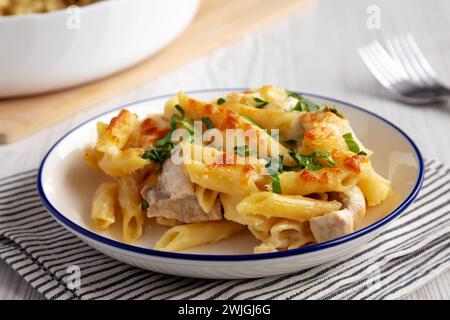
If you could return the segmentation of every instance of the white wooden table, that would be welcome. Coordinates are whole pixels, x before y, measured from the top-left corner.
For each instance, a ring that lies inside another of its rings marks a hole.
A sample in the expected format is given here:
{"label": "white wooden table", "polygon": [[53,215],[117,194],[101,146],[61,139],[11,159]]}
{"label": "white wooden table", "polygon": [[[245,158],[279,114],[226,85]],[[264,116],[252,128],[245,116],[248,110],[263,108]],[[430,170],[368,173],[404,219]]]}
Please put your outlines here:
{"label": "white wooden table", "polygon": [[[450,106],[412,107],[392,101],[368,72],[356,54],[356,48],[374,39],[380,39],[386,36],[411,32],[415,37],[440,76],[449,83],[450,75],[450,20],[448,16],[450,9],[450,0],[421,1],[417,0],[392,1],[388,0],[318,0],[312,7],[285,20],[259,30],[176,71],[149,82],[129,93],[106,102],[48,129],[8,146],[0,146],[0,177],[37,167],[44,154],[54,142],[68,130],[83,121],[112,107],[146,97],[184,90],[233,87],[254,87],[269,83],[293,89],[326,95],[351,102],[373,111],[387,118],[402,128],[417,142],[425,157],[443,162],[450,158],[448,143],[450,136]],[[0,261],[0,299],[42,299],[41,295],[34,290],[4,263]],[[450,299],[450,270],[406,298],[427,299]],[[367,15],[366,10],[371,5],[379,6],[381,15],[381,30],[369,30],[366,25]]]}

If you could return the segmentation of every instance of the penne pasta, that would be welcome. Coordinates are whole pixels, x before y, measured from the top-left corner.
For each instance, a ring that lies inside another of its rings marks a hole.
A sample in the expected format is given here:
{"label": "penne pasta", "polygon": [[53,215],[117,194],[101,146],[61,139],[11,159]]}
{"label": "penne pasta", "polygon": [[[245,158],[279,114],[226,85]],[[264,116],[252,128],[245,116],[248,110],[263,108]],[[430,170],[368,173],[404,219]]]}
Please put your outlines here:
{"label": "penne pasta", "polygon": [[94,148],[85,148],[84,151],[83,156],[83,160],[92,168],[98,171],[102,171],[101,170],[99,166],[98,163],[101,159],[103,157],[103,153],[99,151]]}
{"label": "penne pasta", "polygon": [[281,195],[270,192],[256,192],[241,200],[237,205],[237,211],[242,214],[247,215],[256,214],[271,217],[285,218],[297,221],[308,221],[314,217],[322,215],[326,213],[340,209],[341,205],[338,201],[326,201],[318,200],[301,196],[295,196]]}
{"label": "penne pasta", "polygon": [[224,211],[224,215],[225,219],[239,223],[248,226],[249,229],[256,238],[260,240],[264,240],[270,236],[270,230],[275,223],[280,219],[276,218],[272,218],[261,215],[255,214],[244,214],[240,213],[237,209],[237,205],[243,198],[221,193],[220,198]]}
{"label": "penne pasta", "polygon": [[224,218],[228,220],[236,222],[244,225],[248,225],[249,224],[249,220],[246,216],[239,213],[236,207],[237,205],[243,198],[239,196],[233,196],[228,194],[222,193],[221,192],[219,196],[224,212]]}
{"label": "penne pasta", "polygon": [[366,199],[369,206],[374,206],[378,205],[388,198],[391,192],[391,182],[377,174],[370,163],[362,172],[361,178],[359,179],[358,186],[363,193]]}
{"label": "penne pasta", "polygon": [[309,227],[308,222],[301,222],[284,219],[282,219],[275,224],[274,224],[270,230],[270,236],[263,240],[261,244],[254,249],[254,253],[263,253],[274,252],[284,250],[296,249],[309,243],[314,242],[314,238]]}
{"label": "penne pasta", "polygon": [[300,122],[305,131],[302,149],[302,152],[308,154],[317,151],[324,151],[331,152],[335,149],[343,151],[350,150],[344,138],[344,134],[351,133],[360,150],[364,151],[367,154],[371,156],[372,152],[363,146],[356,136],[347,119],[339,117],[335,113],[328,111],[319,111],[312,113],[307,113],[300,116]]}
{"label": "penne pasta", "polygon": [[107,124],[103,122],[99,121],[96,125],[97,133],[97,138],[99,139],[104,135],[108,128],[108,124]]}
{"label": "penne pasta", "polygon": [[174,227],[168,230],[160,239],[156,244],[154,248],[156,250],[167,251],[172,252],[181,251],[189,248],[216,242],[229,237],[234,234],[243,230],[244,226],[230,221],[222,220],[223,221],[187,224]]}
{"label": "penne pasta", "polygon": [[184,165],[191,181],[196,184],[204,188],[224,193],[236,195],[246,195],[258,191],[257,183],[259,175],[258,168],[251,165],[208,165],[198,162],[188,163]]}
{"label": "penne pasta", "polygon": [[[322,106],[296,93],[272,86],[264,86],[258,89],[230,93],[211,102],[198,101],[182,92],[166,101],[163,114],[149,116],[140,121],[136,115],[124,109],[108,123],[97,122],[97,143],[84,149],[83,158],[88,165],[116,179],[117,183],[102,183],[95,193],[92,202],[91,218],[100,229],[106,229],[117,220],[121,220],[124,243],[133,243],[139,240],[144,231],[144,220],[150,218],[153,224],[170,227],[156,243],[154,249],[175,252],[219,241],[246,229],[261,243],[253,249],[255,253],[273,252],[294,249],[314,242],[319,243],[349,234],[365,223],[366,207],[381,204],[391,193],[391,184],[374,170],[370,158],[372,154],[356,136],[347,119],[333,106]],[[117,216],[116,207],[121,211],[121,219]]]}
{"label": "penne pasta", "polygon": [[122,215],[122,232],[123,238],[126,243],[135,243],[141,236],[143,231],[144,219],[144,215],[141,208],[141,200],[136,179],[132,176],[118,178],[118,199]]}
{"label": "penne pasta", "polygon": [[279,129],[281,141],[285,141],[291,139],[300,140],[303,135],[303,130],[300,124],[299,118],[300,114],[297,112],[287,112],[282,110],[264,109],[258,109],[243,104],[235,103],[226,103],[222,106],[224,107],[249,118],[262,128],[273,129]]}
{"label": "penne pasta", "polygon": [[183,93],[179,93],[176,98],[171,98],[166,104],[164,114],[167,120],[173,116],[179,114],[179,110],[175,106],[182,106],[186,116],[198,121],[207,116],[215,127],[224,134],[223,141],[225,147],[227,143],[225,131],[229,129],[237,130],[241,129],[248,134],[249,140],[255,134],[258,146],[258,155],[263,156],[282,155],[284,160],[284,164],[289,165],[294,165],[295,163],[289,155],[289,150],[270,135],[267,134],[267,131],[255,125],[237,113],[224,107],[214,104],[208,104],[201,101],[189,98]]}
{"label": "penne pasta", "polygon": [[206,213],[210,213],[213,207],[214,206],[219,193],[220,192],[204,188],[198,185],[194,185],[196,186],[194,187],[197,200],[200,206],[203,210]]}
{"label": "penne pasta", "polygon": [[121,110],[118,116],[113,118],[103,134],[99,138],[96,145],[96,149],[102,152],[112,154],[116,154],[124,147],[128,140],[131,135],[134,131],[138,125],[138,120],[136,115],[131,113],[126,110]]}
{"label": "penne pasta", "polygon": [[336,192],[340,192],[348,190],[358,183],[359,175],[350,171],[339,168],[326,168],[316,171],[303,170],[296,172],[285,172],[279,175],[282,193],[288,195],[307,195],[315,193]]}
{"label": "penne pasta", "polygon": [[92,201],[91,218],[94,222],[96,226],[102,230],[106,229],[112,224],[116,221],[116,210],[117,188],[118,188],[116,183],[102,183],[97,189],[95,193]]}
{"label": "penne pasta", "polygon": [[7,15],[5,16],[14,15],[21,15],[33,13],[36,14],[40,14],[68,8],[68,9],[75,5],[78,6],[84,6],[89,5],[93,3],[101,1],[101,0],[36,0],[0,0],[0,16]]}
{"label": "penne pasta", "polygon": [[142,157],[144,151],[139,148],[131,148],[124,150],[120,151],[114,154],[105,153],[97,163],[99,168],[105,173],[113,177],[123,177],[131,174],[138,170],[143,168],[150,163],[150,162]]}

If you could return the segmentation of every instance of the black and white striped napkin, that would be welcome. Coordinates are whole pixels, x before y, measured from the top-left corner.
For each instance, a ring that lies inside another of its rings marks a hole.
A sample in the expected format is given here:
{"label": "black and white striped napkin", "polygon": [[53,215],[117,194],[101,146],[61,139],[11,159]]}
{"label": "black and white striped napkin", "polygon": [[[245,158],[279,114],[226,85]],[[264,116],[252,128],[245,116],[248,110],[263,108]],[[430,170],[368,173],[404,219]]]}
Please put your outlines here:
{"label": "black and white striped napkin", "polygon": [[[6,262],[48,299],[395,299],[410,293],[450,267],[450,168],[433,161],[427,161],[424,186],[414,204],[375,239],[351,255],[339,260],[293,274],[260,279],[220,281],[183,278],[154,273],[129,266],[106,256],[91,248],[60,226],[45,210],[39,199],[36,183],[37,170],[30,171],[0,179],[0,258]],[[72,265],[80,269],[81,286],[68,285],[68,278],[73,274],[67,272]]]}

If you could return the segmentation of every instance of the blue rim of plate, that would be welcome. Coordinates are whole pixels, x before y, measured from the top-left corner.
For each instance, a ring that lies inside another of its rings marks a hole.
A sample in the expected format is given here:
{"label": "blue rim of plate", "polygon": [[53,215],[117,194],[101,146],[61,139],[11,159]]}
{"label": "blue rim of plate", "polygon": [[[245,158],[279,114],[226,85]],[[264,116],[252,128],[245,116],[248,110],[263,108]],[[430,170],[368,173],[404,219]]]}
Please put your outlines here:
{"label": "blue rim of plate", "polygon": [[[409,136],[394,124],[380,116],[372,112],[352,104],[337,99],[329,98],[325,96],[295,91],[299,94],[314,98],[330,101],[356,109],[369,114],[381,120],[396,130],[410,143],[416,154],[419,165],[419,174],[415,185],[412,191],[408,196],[397,208],[380,220],[364,228],[345,236],[322,243],[300,248],[277,252],[256,254],[226,255],[195,254],[166,252],[134,246],[104,237],[84,228],[73,222],[56,209],[47,198],[44,192],[42,182],[42,175],[47,159],[52,152],[66,137],[79,128],[90,122],[111,112],[145,102],[172,97],[174,94],[164,95],[145,99],[112,109],[103,113],[84,122],[72,129],[56,142],[47,153],[41,163],[38,174],[38,191],[45,207],[57,221],[67,228],[77,233],[87,237],[91,240],[99,242],[103,245],[111,246],[115,248],[139,254],[175,259],[202,261],[251,261],[287,257],[305,254],[316,251],[331,248],[361,237],[378,229],[386,224],[401,214],[415,199],[422,185],[424,178],[424,165],[422,156],[418,148]],[[215,89],[188,91],[187,94],[195,94],[215,92],[242,91],[249,88],[224,88],[220,89]]]}

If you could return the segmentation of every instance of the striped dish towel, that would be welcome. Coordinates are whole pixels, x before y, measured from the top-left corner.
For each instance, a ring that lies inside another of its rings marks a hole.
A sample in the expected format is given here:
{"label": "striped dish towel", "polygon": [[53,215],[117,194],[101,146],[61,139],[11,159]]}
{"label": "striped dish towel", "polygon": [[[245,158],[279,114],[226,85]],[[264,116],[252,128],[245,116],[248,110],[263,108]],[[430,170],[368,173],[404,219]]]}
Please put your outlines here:
{"label": "striped dish towel", "polygon": [[[417,199],[411,207],[392,223],[375,239],[351,255],[329,263],[292,274],[260,279],[220,281],[183,278],[154,273],[126,265],[106,256],[91,248],[60,226],[46,211],[40,202],[36,185],[37,170],[35,170],[0,179],[0,257],[48,299],[392,299],[401,297],[415,290],[448,268],[450,256],[450,168],[433,161],[427,161],[425,182]],[[81,284],[79,288],[68,285],[68,268],[75,265],[81,273]]]}

